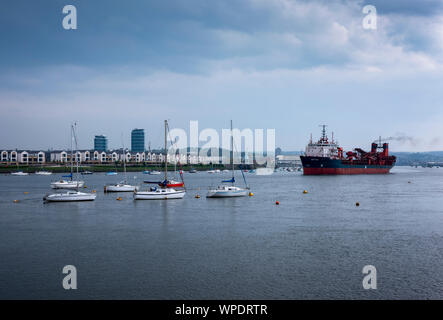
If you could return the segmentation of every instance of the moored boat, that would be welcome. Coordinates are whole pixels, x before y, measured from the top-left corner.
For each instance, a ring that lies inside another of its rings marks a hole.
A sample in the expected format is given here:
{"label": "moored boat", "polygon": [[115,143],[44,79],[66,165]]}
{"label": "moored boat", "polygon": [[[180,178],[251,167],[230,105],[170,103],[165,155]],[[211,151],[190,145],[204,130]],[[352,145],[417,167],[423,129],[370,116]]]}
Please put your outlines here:
{"label": "moored boat", "polygon": [[232,169],[231,167],[232,174],[232,178],[228,180],[223,180],[222,183],[231,183],[231,185],[221,185],[216,188],[210,188],[207,194],[207,198],[219,198],[236,197],[247,196],[249,187],[247,186],[245,177],[243,171],[241,171],[247,189],[245,189],[235,186],[234,167],[233,151],[234,145],[233,136],[232,119],[231,122],[231,143]]}
{"label": "moored boat", "polygon": [[25,176],[29,175],[29,173],[21,171],[16,171],[18,172],[11,172],[11,175],[20,176]]}
{"label": "moored boat", "polygon": [[380,138],[378,142],[374,141],[371,146],[371,151],[367,152],[359,148],[355,148],[354,151],[349,151],[344,154],[343,149],[335,142],[333,137],[329,142],[326,132],[326,125],[322,125],[323,129],[321,138],[315,143],[311,140],[307,147],[304,155],[300,157],[302,163],[304,175],[338,175],[361,174],[387,174],[396,163],[396,157],[389,155],[388,143],[382,143]]}
{"label": "moored boat", "polygon": [[145,181],[145,183],[154,183],[159,185],[159,187],[151,187],[147,190],[143,191],[137,190],[134,191],[134,200],[162,200],[177,199],[181,199],[185,196],[186,192],[185,190],[177,190],[171,187],[184,187],[182,171],[180,171],[182,182],[172,181],[174,180],[168,180],[167,171],[167,137],[168,123],[166,119],[164,122],[165,133],[165,137],[164,174],[164,182],[152,181]]}
{"label": "moored boat", "polygon": [[51,183],[51,187],[55,189],[61,188],[66,189],[70,189],[75,187],[75,191],[70,190],[63,193],[46,194],[43,199],[46,202],[62,202],[85,201],[93,201],[96,197],[96,193],[90,193],[80,192],[79,188],[83,186],[84,182],[79,180],[79,160],[76,156],[76,176],[77,180],[72,180],[73,174],[73,150],[72,141],[74,137],[76,145],[77,150],[77,141],[75,129],[76,123],[71,126],[71,172],[70,176],[72,181],[67,181],[63,180]]}
{"label": "moored boat", "polygon": [[83,201],[91,201],[95,200],[96,196],[96,194],[92,193],[87,193],[76,191],[68,191],[64,193],[49,194],[44,197],[43,200],[47,202],[64,202]]}
{"label": "moored boat", "polygon": [[37,175],[52,175],[52,172],[43,170],[44,171],[38,171],[34,173]]}

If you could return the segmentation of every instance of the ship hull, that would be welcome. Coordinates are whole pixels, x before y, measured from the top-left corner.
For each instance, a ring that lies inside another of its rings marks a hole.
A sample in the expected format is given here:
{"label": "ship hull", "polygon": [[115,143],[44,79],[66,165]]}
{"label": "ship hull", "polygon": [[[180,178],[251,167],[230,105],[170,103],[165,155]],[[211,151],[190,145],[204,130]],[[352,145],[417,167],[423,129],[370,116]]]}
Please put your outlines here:
{"label": "ship hull", "polygon": [[388,174],[393,166],[394,165],[363,164],[353,164],[345,163],[339,159],[332,159],[325,157],[317,157],[301,156],[301,159],[303,167],[303,175],[340,175],[363,174]]}

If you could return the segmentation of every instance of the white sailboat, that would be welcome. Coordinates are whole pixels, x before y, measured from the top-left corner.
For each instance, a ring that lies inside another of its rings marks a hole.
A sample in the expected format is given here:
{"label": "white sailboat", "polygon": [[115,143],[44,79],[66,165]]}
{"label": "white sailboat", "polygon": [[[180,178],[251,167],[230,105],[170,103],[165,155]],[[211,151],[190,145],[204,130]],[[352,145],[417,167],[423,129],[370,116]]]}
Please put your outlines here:
{"label": "white sailboat", "polygon": [[[54,189],[75,189],[78,187],[83,187],[84,183],[84,181],[72,180],[65,180],[61,179],[61,180],[53,182],[51,182],[51,188]],[[67,177],[72,177],[70,176],[64,176]]]}
{"label": "white sailboat", "polygon": [[44,201],[49,202],[64,202],[83,201],[91,201],[95,200],[96,196],[95,194],[91,193],[87,193],[71,190],[70,190],[63,193],[61,193],[46,195],[43,199]]}
{"label": "white sailboat", "polygon": [[160,187],[152,187],[148,190],[144,191],[140,191],[136,190],[134,193],[134,200],[162,200],[177,199],[181,199],[185,196],[186,192],[185,190],[178,190],[167,186],[171,183],[167,178],[167,120],[165,120],[165,159],[164,176],[164,180]]}
{"label": "white sailboat", "polygon": [[[78,173],[77,176],[77,180],[73,180],[73,157],[74,159],[73,150],[73,146],[72,142],[75,137],[74,126],[76,124],[72,125],[71,126],[71,164],[70,175],[66,175],[61,177],[64,178],[69,177],[70,179],[71,180],[66,180],[62,179],[58,181],[51,182],[50,186],[51,186],[52,189],[76,189],[80,188],[84,186],[84,181],[79,180],[78,177]],[[77,154],[76,156],[76,160],[78,160],[77,158]]]}
{"label": "white sailboat", "polygon": [[[96,197],[96,193],[90,193],[80,192],[79,189],[85,182],[78,180],[79,174],[78,167],[79,169],[78,159],[76,156],[76,175],[77,181],[67,181],[67,183],[76,184],[76,191],[71,190],[64,193],[48,194],[42,199],[46,202],[62,202],[83,201],[93,201]],[[75,133],[75,122],[74,125],[71,125],[71,178],[72,180],[73,164],[72,160],[73,156],[72,141],[72,137],[74,137],[76,145],[77,150],[77,141]],[[79,182],[82,182],[81,186]]]}
{"label": "white sailboat", "polygon": [[[234,186],[235,181],[234,172],[234,168],[233,145],[233,138],[232,119],[231,122],[231,144],[232,178],[229,180],[223,180],[222,183],[231,183],[231,185],[221,185],[215,188],[208,189],[207,198],[217,198],[238,197],[242,197],[247,195],[249,187],[247,185],[246,189]],[[245,183],[246,184],[246,181],[243,172],[241,170]]]}
{"label": "white sailboat", "polygon": [[124,180],[116,184],[111,184],[105,185],[104,190],[104,192],[133,192],[137,190],[138,190],[138,186],[131,185],[127,183],[126,161],[126,157],[124,151],[124,145],[123,148],[123,156],[124,176]]}

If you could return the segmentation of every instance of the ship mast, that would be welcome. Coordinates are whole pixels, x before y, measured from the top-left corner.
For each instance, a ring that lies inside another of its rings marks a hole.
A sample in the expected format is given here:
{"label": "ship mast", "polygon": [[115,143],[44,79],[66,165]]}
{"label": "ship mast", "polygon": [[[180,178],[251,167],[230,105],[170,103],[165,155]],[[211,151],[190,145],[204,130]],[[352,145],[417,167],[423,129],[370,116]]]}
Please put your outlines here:
{"label": "ship mast", "polygon": [[167,179],[167,120],[164,120],[164,124],[165,126],[164,130],[165,132],[165,136],[164,140],[165,144],[164,145],[165,151],[164,156],[165,154],[165,162],[164,173],[165,185],[166,187]]}
{"label": "ship mast", "polygon": [[321,124],[320,127],[324,128],[321,131],[321,137],[320,141],[323,143],[325,143],[326,142],[328,138],[326,136],[326,129],[327,125],[325,124]]}
{"label": "ship mast", "polygon": [[231,153],[232,169],[232,181],[234,181],[234,162],[233,145],[233,130],[232,119],[231,122]]}

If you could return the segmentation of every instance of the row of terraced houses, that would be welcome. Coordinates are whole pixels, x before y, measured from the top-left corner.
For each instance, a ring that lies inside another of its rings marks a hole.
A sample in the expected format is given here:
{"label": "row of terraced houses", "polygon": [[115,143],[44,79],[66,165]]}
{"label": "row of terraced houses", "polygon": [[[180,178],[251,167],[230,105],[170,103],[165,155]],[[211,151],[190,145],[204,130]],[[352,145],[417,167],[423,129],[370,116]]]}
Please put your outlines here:
{"label": "row of terraced houses", "polygon": [[[84,164],[109,164],[122,161],[126,158],[126,162],[135,164],[140,163],[159,163],[164,162],[164,154],[152,152],[134,152],[118,150],[112,151],[82,150],[78,150],[74,155],[73,161],[78,161]],[[70,151],[62,150],[45,151],[19,150],[2,150],[0,154],[0,162],[2,165],[21,164],[43,164],[47,163],[60,164],[71,162],[71,155]],[[167,154],[167,161],[170,163],[179,162],[183,164],[217,163],[221,163],[221,157],[211,156],[200,156],[188,154],[177,154],[175,157]]]}

